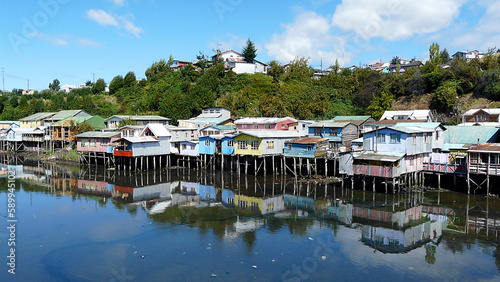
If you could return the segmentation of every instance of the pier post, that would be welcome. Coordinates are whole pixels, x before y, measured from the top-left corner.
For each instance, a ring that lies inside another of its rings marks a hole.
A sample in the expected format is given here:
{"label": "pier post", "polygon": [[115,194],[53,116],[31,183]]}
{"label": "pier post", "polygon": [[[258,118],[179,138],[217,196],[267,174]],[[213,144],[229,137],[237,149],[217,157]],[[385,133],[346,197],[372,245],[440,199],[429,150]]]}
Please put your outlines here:
{"label": "pier post", "polygon": [[311,176],[310,168],[310,164],[309,159],[306,160],[307,170],[308,176]]}
{"label": "pier post", "polygon": [[329,176],[328,175],[328,164],[327,166],[328,162],[328,159],[329,158],[325,157],[325,177]]}
{"label": "pier post", "polygon": [[258,157],[254,156],[254,172],[255,170],[254,175],[256,176],[258,171],[257,162],[257,158]]}

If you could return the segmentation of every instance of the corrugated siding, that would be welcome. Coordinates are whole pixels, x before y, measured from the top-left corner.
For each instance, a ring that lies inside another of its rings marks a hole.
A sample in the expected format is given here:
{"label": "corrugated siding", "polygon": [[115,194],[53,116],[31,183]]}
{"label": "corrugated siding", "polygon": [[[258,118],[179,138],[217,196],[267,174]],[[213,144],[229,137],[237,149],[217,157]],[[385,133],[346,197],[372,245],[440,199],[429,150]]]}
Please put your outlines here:
{"label": "corrugated siding", "polygon": [[353,124],[349,124],[343,128],[342,129],[341,133],[342,135],[342,142],[346,142],[351,141],[358,138],[358,131],[357,126],[356,126]]}

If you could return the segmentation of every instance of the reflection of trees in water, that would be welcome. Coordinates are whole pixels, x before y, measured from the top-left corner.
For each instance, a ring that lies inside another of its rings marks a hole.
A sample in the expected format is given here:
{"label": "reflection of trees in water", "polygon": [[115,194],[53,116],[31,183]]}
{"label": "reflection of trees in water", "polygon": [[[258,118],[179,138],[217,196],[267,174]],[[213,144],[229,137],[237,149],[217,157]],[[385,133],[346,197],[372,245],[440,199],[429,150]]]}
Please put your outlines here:
{"label": "reflection of trees in water", "polygon": [[426,253],[425,257],[425,261],[429,264],[433,264],[437,261],[436,260],[435,256],[437,247],[433,244],[426,244],[425,247]]}
{"label": "reflection of trees in water", "polygon": [[257,239],[255,231],[249,231],[251,232],[247,232],[243,233],[242,237],[247,249],[247,252],[251,252],[255,246],[256,239]]}

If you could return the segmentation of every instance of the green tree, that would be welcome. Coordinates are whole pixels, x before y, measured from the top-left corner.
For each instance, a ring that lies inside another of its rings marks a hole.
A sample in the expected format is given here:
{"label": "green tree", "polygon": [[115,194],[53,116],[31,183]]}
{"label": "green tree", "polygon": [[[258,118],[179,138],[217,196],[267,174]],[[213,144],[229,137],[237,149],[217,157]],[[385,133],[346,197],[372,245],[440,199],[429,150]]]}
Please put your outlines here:
{"label": "green tree", "polygon": [[307,58],[301,57],[303,58],[297,58],[295,59],[289,64],[285,74],[285,81],[293,81],[293,80],[305,82],[309,82],[311,81],[314,74],[314,70],[308,65],[309,59]]}
{"label": "green tree", "polygon": [[109,87],[110,93],[111,94],[113,94],[124,86],[124,80],[122,76],[120,75],[118,75],[114,77],[110,83]]}
{"label": "green tree", "polygon": [[457,103],[460,90],[458,82],[452,81],[446,81],[442,86],[438,87],[434,94],[432,96],[431,106],[443,112],[447,113],[454,110],[454,108]]}
{"label": "green tree", "polygon": [[137,82],[136,78],[135,73],[130,71],[125,76],[123,80],[123,86],[126,87],[131,87],[137,84]]}
{"label": "green tree", "polygon": [[439,44],[435,42],[430,45],[429,50],[429,58],[428,67],[427,69],[429,73],[438,72],[440,63],[441,63],[440,48]]}
{"label": "green tree", "polygon": [[157,76],[166,74],[169,70],[170,67],[173,63],[174,59],[172,55],[171,54],[167,62],[163,59],[161,59],[157,62],[155,62],[145,71],[145,75],[148,81],[152,79],[154,80]]}
{"label": "green tree", "polygon": [[105,79],[99,78],[92,87],[92,93],[94,94],[98,94],[104,92],[106,87],[106,84],[104,80]]}
{"label": "green tree", "polygon": [[449,53],[446,48],[442,51],[441,51],[440,55],[440,59],[442,63],[445,63],[449,61],[450,60],[450,56]]}
{"label": "green tree", "polygon": [[384,90],[379,96],[376,96],[368,107],[366,111],[369,115],[378,120],[383,114],[386,110],[390,110],[394,101],[394,97]]}
{"label": "green tree", "polygon": [[52,83],[49,83],[49,89],[55,91],[59,91],[60,89],[60,81],[58,79],[54,79]]}
{"label": "green tree", "polygon": [[197,61],[195,65],[199,67],[200,68],[202,73],[204,73],[206,68],[208,67],[208,65],[209,61],[206,59],[205,54],[200,51],[199,53],[200,54],[196,56]]}
{"label": "green tree", "polygon": [[246,62],[253,63],[257,55],[257,50],[255,47],[254,43],[248,38],[245,46],[242,50],[242,54]]}
{"label": "green tree", "polygon": [[285,72],[285,71],[284,67],[280,65],[277,61],[274,60],[269,63],[269,66],[267,74],[273,77],[274,81],[281,81]]}

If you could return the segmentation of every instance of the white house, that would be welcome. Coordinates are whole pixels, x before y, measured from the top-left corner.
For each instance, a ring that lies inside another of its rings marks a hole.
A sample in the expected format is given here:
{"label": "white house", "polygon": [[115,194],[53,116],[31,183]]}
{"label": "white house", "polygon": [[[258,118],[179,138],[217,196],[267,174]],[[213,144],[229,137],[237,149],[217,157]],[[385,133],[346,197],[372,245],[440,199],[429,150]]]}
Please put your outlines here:
{"label": "white house", "polygon": [[252,62],[246,62],[242,54],[236,51],[232,50],[229,50],[222,52],[211,57],[215,64],[218,60],[222,60],[225,64],[226,69],[230,69],[237,74],[244,73],[254,74],[255,73],[262,73],[267,74],[267,65],[259,61],[255,60]]}

